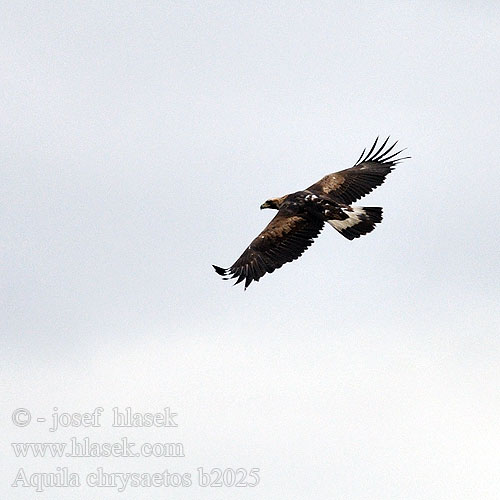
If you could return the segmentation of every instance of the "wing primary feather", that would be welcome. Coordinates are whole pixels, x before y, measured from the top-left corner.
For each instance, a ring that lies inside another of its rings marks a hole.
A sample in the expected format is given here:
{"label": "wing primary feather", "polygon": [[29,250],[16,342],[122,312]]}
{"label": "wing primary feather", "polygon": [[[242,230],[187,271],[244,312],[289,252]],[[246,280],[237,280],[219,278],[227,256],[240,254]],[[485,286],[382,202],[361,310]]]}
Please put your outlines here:
{"label": "wing primary feather", "polygon": [[368,159],[374,150],[376,146],[379,139],[379,136],[377,136],[377,137],[369,152],[367,153],[366,158],[362,161],[367,161],[367,157]]}
{"label": "wing primary feather", "polygon": [[[239,276],[237,280],[233,285],[234,286],[241,282],[245,279],[245,274],[242,272]],[[237,276],[232,276],[235,277]]]}
{"label": "wing primary feather", "polygon": [[379,154],[379,152],[377,152],[377,154],[373,156],[372,160],[377,162],[382,161],[384,161],[382,159],[391,151],[395,148],[394,147],[398,144],[398,141],[395,141],[393,145],[391,146],[385,151]]}
{"label": "wing primary feather", "polygon": [[259,258],[257,258],[255,262],[255,266],[258,271],[258,278],[257,280],[264,275],[266,271],[261,263],[261,259]]}
{"label": "wing primary feather", "polygon": [[245,282],[245,284],[244,289],[246,290],[251,283],[253,279],[251,276],[247,276]]}
{"label": "wing primary feather", "polygon": [[249,266],[249,271],[248,276],[249,276],[253,279],[255,279],[256,278],[258,273],[257,273],[255,265],[255,260],[251,262]]}
{"label": "wing primary feather", "polygon": [[214,265],[213,266],[214,268],[217,273],[222,276],[227,276],[229,269],[225,269],[221,267]]}
{"label": "wing primary feather", "polygon": [[378,150],[377,152],[373,154],[372,158],[375,159],[383,150],[387,143],[390,137],[391,136],[388,136],[382,145]]}
{"label": "wing primary feather", "polygon": [[[388,156],[385,156],[380,160],[384,163],[388,162],[395,157],[407,149],[408,148],[405,148],[401,150]],[[395,161],[399,161],[397,162],[408,158],[399,158]]]}
{"label": "wing primary feather", "polygon": [[355,164],[356,165],[360,163],[363,156],[365,154],[366,148],[364,148],[360,156]]}

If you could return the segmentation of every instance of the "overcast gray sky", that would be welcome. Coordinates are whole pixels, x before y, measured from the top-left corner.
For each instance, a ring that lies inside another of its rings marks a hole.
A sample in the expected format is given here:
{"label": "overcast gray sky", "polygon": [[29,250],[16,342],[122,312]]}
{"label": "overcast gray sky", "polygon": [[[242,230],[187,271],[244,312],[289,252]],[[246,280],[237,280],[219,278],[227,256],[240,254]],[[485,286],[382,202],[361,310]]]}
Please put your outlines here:
{"label": "overcast gray sky", "polygon": [[[10,487],[21,466],[28,475],[65,466],[84,477],[99,466],[110,472],[191,472],[195,479],[197,467],[260,468],[261,483],[255,488],[128,488],[120,494],[114,488],[50,488],[39,498],[320,499],[497,499],[500,493],[500,365],[498,165],[500,128],[499,3],[485,1],[375,1],[157,2],[3,2],[0,8],[0,150],[2,169],[1,368],[4,439],[2,443],[2,498],[33,498],[33,488]],[[267,199],[306,187],[327,173],[349,167],[377,135],[392,135],[411,156],[362,205],[384,207],[384,222],[372,233],[356,241],[345,240],[329,226],[302,258],[243,290],[219,279],[210,264],[229,266],[274,214],[258,208]],[[64,442],[73,436],[113,442],[126,435],[137,441],[183,442],[185,458],[15,458],[10,442]],[[66,412],[89,412],[100,405],[109,419],[113,406],[155,412],[170,406],[178,415],[178,429],[113,429],[106,420],[96,429],[72,428],[50,433],[44,423],[15,428],[10,416],[17,407],[49,419],[54,406]]]}

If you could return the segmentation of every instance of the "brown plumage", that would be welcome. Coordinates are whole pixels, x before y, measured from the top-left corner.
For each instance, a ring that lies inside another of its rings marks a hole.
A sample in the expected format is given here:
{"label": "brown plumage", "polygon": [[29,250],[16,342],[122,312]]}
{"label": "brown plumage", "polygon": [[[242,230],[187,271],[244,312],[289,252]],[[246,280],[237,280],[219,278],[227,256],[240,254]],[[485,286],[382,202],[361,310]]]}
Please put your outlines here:
{"label": "brown plumage", "polygon": [[232,266],[228,270],[214,265],[215,271],[226,279],[235,278],[235,284],[245,281],[245,290],[252,281],[258,281],[265,273],[271,273],[286,263],[297,259],[311,245],[322,229],[326,221],[345,237],[351,240],[372,231],[377,223],[382,220],[382,209],[378,207],[355,207],[349,205],[382,184],[397,163],[409,157],[397,157],[403,150],[393,153],[396,143],[386,149],[389,137],[377,149],[378,137],[369,151],[364,150],[360,157],[353,167],[326,176],[305,190],[268,200],[260,207],[277,209],[278,213],[258,236],[252,242]]}

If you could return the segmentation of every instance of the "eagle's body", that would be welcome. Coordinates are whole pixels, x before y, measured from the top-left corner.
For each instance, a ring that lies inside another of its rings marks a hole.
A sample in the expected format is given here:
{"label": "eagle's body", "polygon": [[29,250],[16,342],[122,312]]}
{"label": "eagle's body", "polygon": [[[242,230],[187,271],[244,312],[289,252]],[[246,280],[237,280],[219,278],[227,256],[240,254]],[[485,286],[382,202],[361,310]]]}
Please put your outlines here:
{"label": "eagle's body", "polygon": [[353,167],[324,177],[318,182],[306,189],[277,198],[268,200],[260,207],[277,209],[278,213],[261,233],[257,236],[233,265],[227,269],[213,266],[218,274],[225,276],[225,279],[238,278],[235,284],[245,280],[245,288],[253,281],[258,281],[265,273],[271,273],[285,263],[296,259],[311,245],[322,229],[325,223],[329,224],[344,236],[350,240],[371,232],[382,219],[382,207],[359,207],[350,205],[383,183],[385,178],[398,162],[406,158],[397,158],[401,151],[390,154],[397,143],[386,149],[388,138],[376,152],[377,139],[368,153],[363,152],[359,159]]}

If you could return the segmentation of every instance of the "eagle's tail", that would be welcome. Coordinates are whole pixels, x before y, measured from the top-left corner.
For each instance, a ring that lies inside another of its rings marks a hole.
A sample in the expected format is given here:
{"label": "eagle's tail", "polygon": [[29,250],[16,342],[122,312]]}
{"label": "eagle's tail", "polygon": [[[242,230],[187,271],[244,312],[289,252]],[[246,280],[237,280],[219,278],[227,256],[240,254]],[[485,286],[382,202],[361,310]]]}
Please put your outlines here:
{"label": "eagle's tail", "polygon": [[362,207],[352,206],[343,208],[342,211],[347,217],[342,220],[328,220],[327,222],[341,234],[345,237],[350,240],[357,238],[372,231],[375,227],[375,224],[381,222],[382,218],[382,207]]}

